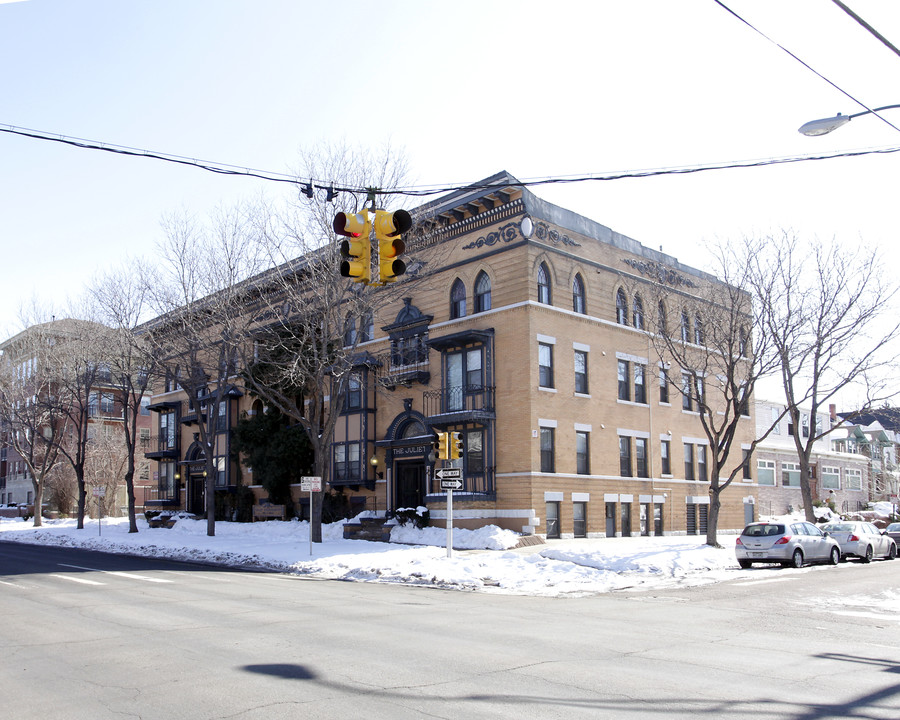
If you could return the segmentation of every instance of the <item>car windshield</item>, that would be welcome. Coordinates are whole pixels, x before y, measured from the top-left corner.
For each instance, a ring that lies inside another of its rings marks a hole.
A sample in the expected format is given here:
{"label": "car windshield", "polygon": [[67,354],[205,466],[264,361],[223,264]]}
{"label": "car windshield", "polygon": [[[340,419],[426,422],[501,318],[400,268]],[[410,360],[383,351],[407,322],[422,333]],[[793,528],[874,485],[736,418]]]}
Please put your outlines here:
{"label": "car windshield", "polygon": [[850,532],[854,531],[854,527],[852,524],[844,523],[836,523],[832,524],[824,525],[823,530],[833,532]]}
{"label": "car windshield", "polygon": [[760,524],[758,525],[752,525],[745,527],[742,534],[746,536],[756,536],[754,537],[781,535],[785,533],[785,526],[778,524]]}
{"label": "car windshield", "polygon": [[896,532],[900,531],[900,523],[891,523],[886,529],[891,532]]}

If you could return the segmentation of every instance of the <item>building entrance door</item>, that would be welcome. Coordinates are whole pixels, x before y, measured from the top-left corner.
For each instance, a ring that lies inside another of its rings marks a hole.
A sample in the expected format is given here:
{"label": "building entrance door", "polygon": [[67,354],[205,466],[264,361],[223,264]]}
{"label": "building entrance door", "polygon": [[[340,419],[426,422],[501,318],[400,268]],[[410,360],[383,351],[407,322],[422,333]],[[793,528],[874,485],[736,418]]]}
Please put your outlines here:
{"label": "building entrance door", "polygon": [[187,503],[186,510],[191,513],[198,515],[204,514],[205,510],[205,505],[204,501],[205,495],[205,477],[201,474],[191,474],[189,478]]}
{"label": "building entrance door", "polygon": [[425,492],[425,467],[424,462],[405,462],[396,464],[396,491],[395,495],[396,503],[395,509],[402,508],[417,507],[424,504]]}

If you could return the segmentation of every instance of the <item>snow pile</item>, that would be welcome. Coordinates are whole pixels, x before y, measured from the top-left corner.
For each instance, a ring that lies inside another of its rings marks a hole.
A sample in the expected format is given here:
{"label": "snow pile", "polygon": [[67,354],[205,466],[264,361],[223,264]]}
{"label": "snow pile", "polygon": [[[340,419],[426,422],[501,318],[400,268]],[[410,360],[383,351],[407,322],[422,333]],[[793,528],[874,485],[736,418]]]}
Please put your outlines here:
{"label": "snow pile", "polygon": [[[323,543],[309,543],[309,524],[295,520],[246,523],[216,522],[214,537],[208,537],[206,521],[182,517],[173,528],[150,528],[143,518],[138,519],[139,533],[128,533],[127,518],[104,519],[100,528],[95,520],[86,521],[83,530],[77,530],[75,520],[47,520],[41,529],[19,519],[0,519],[0,540],[80,548],[133,555],[293,573],[316,577],[363,582],[390,582],[473,591],[555,597],[584,595],[633,589],[646,590],[752,578],[783,577],[805,572],[841,572],[843,568],[782,569],[776,566],[742,570],[736,564],[731,536],[721,535],[722,548],[707,547],[702,536],[635,537],[600,539],[555,540],[547,544],[513,549],[521,536],[493,526],[476,530],[454,529],[452,557],[447,558],[445,529],[429,527],[418,529],[411,523],[391,528],[391,544],[343,539],[343,522],[323,526]],[[892,591],[882,599],[884,605],[900,613],[900,594]]]}

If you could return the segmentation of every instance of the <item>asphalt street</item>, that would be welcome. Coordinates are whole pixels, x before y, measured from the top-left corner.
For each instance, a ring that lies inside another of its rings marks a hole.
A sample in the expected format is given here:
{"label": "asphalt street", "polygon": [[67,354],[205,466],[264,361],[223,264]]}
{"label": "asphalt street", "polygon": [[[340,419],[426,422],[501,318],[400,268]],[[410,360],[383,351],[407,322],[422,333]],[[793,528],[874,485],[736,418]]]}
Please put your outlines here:
{"label": "asphalt street", "polygon": [[784,572],[762,570],[756,578],[661,592],[623,592],[584,598],[551,599],[370,583],[337,582],[47,547],[0,542],[0,693],[7,717],[102,720],[109,718],[390,718],[734,718],[812,720],[849,717],[894,720],[900,716],[900,618],[865,607],[866,598],[897,586],[900,561]]}

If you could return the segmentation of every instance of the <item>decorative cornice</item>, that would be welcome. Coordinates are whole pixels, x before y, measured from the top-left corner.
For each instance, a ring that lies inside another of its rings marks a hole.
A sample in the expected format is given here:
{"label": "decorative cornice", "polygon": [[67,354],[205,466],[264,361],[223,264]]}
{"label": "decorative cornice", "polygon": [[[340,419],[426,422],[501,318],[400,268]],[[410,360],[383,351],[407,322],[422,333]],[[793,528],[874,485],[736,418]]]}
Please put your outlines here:
{"label": "decorative cornice", "polygon": [[489,233],[476,239],[462,248],[467,250],[493,246],[502,242],[510,242],[520,239],[528,239],[533,236],[540,240],[573,247],[580,247],[580,244],[561,234],[557,229],[542,222],[535,223],[530,216],[525,215],[518,220],[508,223]]}
{"label": "decorative cornice", "polygon": [[692,288],[698,287],[695,283],[680,273],[659,263],[652,261],[641,261],[630,258],[624,258],[622,261],[643,275],[654,278],[660,283],[678,287],[681,286]]}

